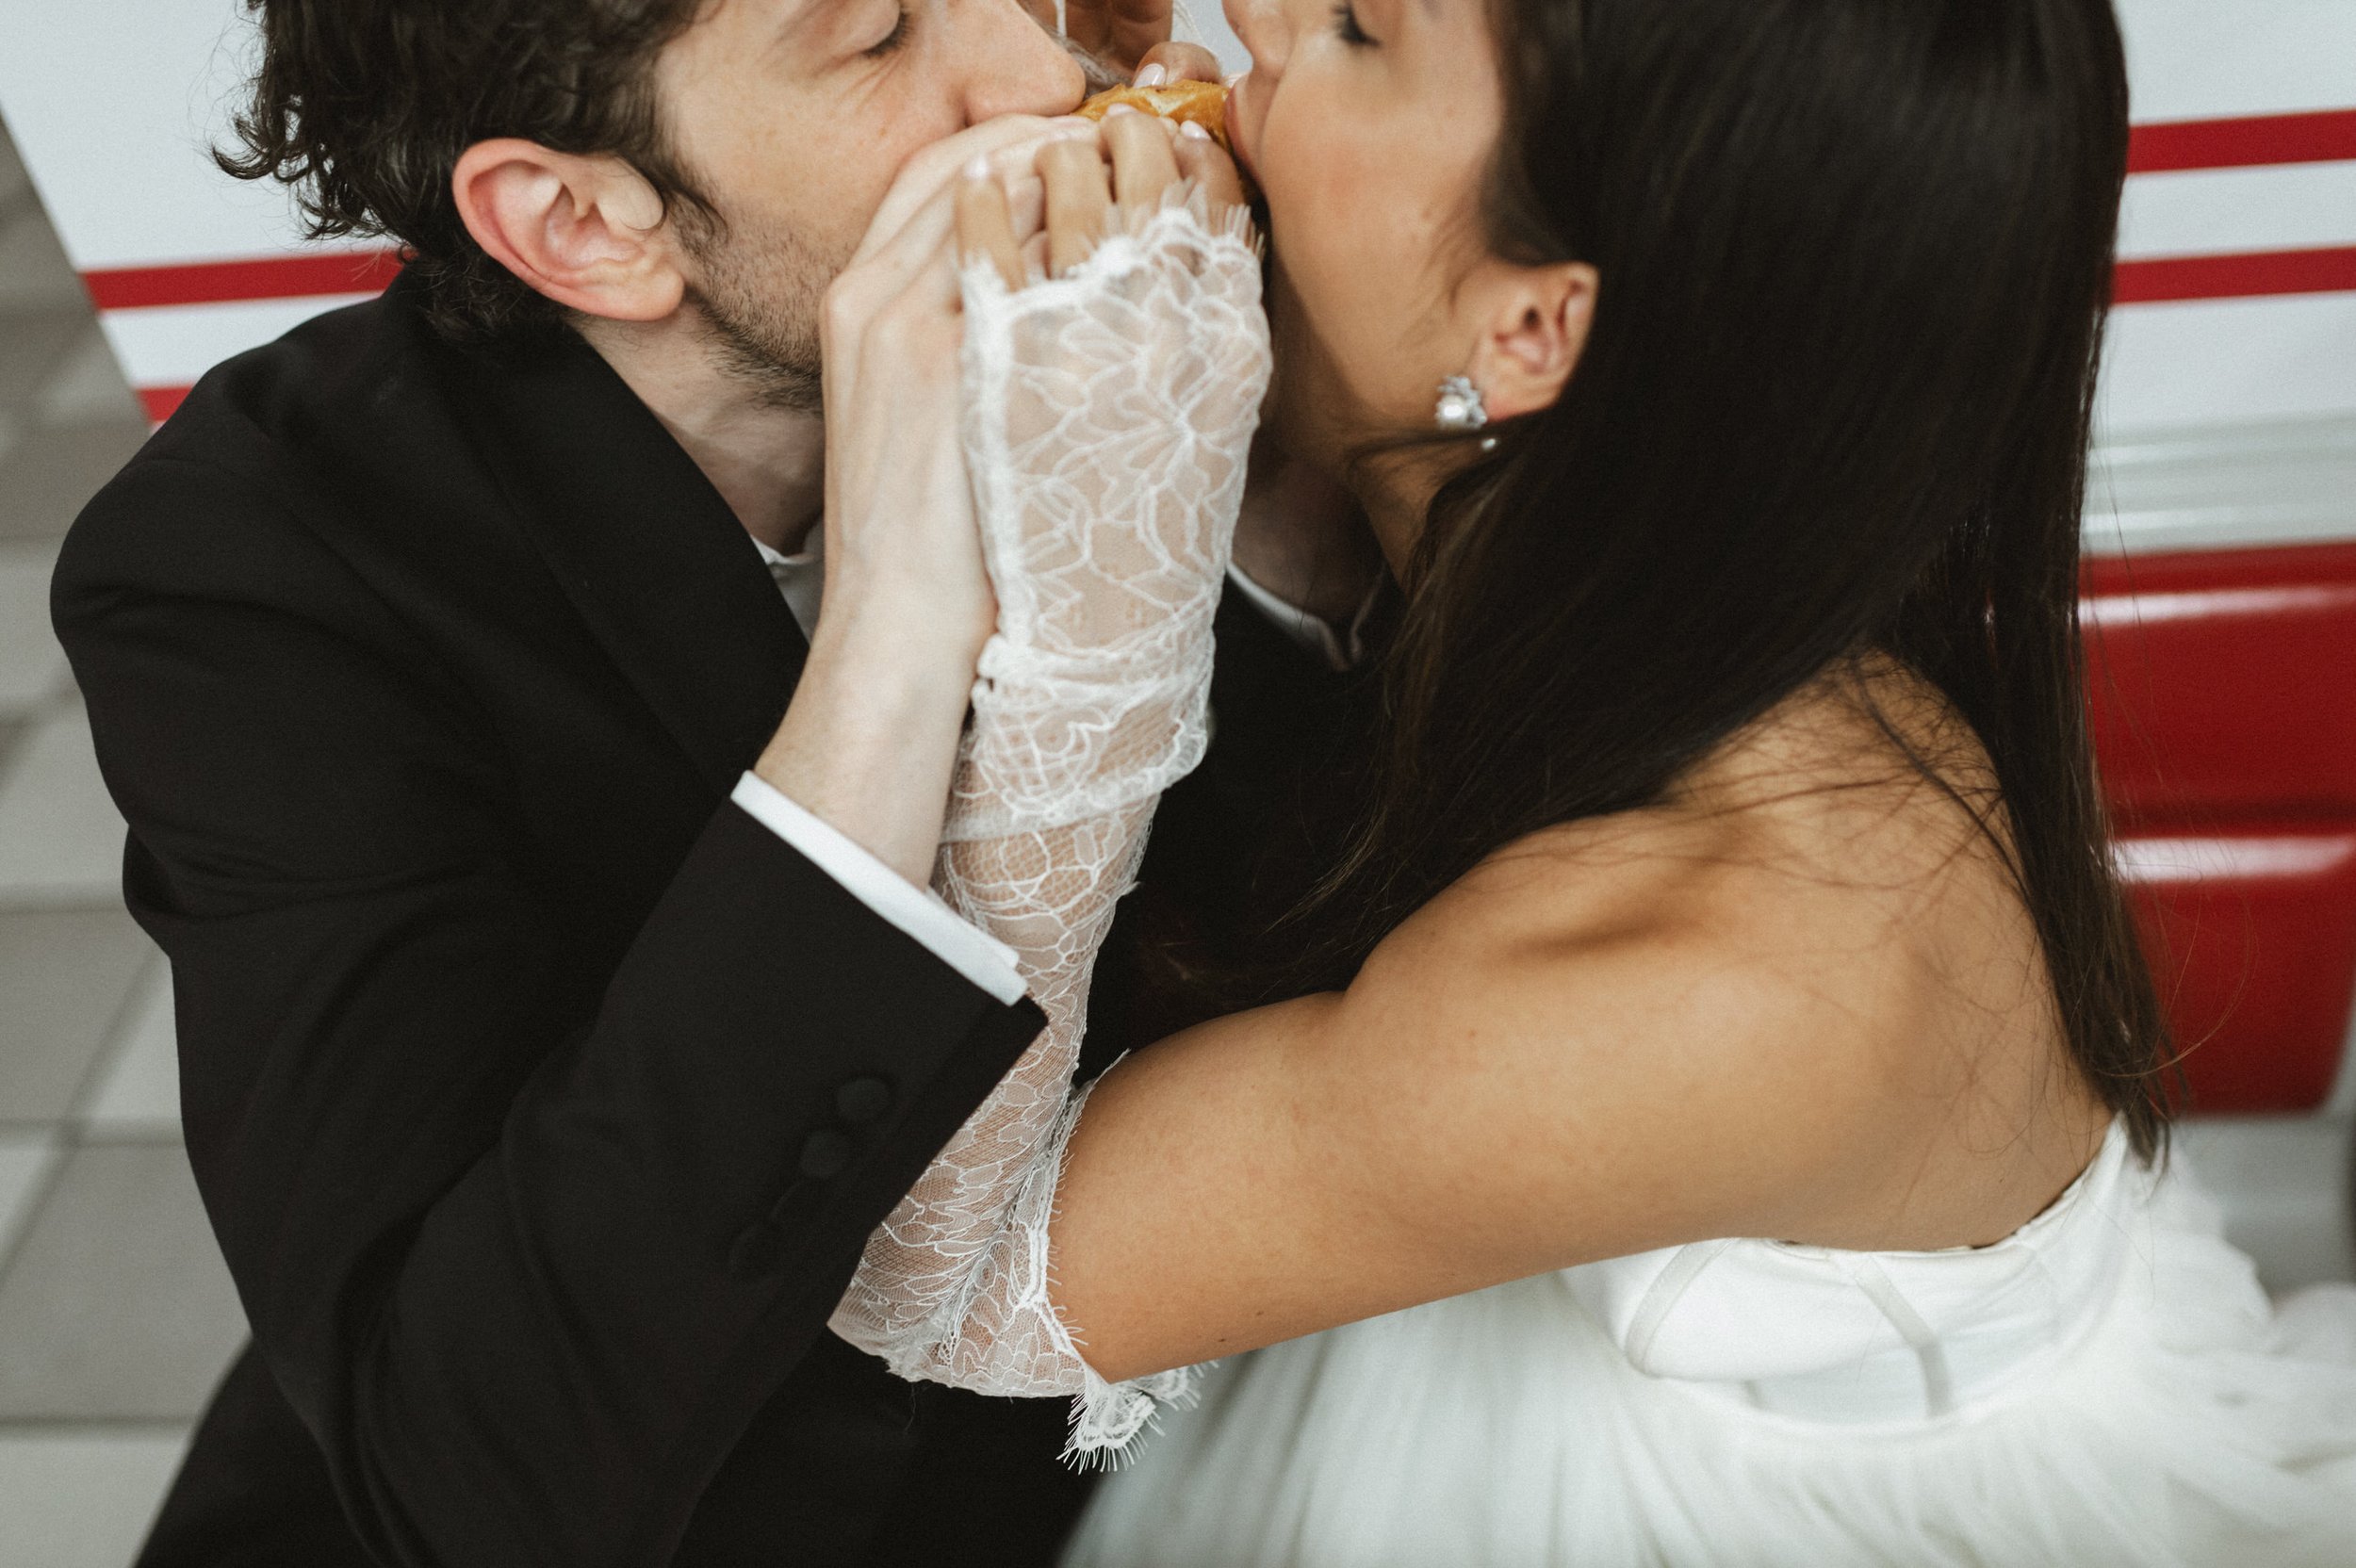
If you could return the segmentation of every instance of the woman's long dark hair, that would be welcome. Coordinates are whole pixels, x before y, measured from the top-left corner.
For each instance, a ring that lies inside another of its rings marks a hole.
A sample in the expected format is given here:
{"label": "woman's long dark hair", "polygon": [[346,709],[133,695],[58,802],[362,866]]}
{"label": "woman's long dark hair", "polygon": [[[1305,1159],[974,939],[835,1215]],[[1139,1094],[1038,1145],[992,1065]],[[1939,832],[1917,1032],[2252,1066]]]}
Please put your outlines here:
{"label": "woman's long dark hair", "polygon": [[[1602,281],[1582,363],[1557,405],[1514,423],[1436,498],[1383,672],[1384,719],[1367,811],[1345,855],[1300,916],[1322,984],[1345,980],[1378,940],[1494,849],[1546,826],[1653,804],[1695,762],[1802,687],[1874,652],[1894,658],[1940,691],[1985,747],[2004,808],[1989,825],[2037,925],[2073,1055],[2149,1157],[2164,1142],[2166,1024],[2112,867],[2086,725],[2076,603],[2086,447],[2128,134],[2122,48],[2107,0],[1494,0],[1508,120],[1482,204],[1490,246],[1517,262],[1590,262]],[[1912,762],[1964,799],[1932,758]]]}

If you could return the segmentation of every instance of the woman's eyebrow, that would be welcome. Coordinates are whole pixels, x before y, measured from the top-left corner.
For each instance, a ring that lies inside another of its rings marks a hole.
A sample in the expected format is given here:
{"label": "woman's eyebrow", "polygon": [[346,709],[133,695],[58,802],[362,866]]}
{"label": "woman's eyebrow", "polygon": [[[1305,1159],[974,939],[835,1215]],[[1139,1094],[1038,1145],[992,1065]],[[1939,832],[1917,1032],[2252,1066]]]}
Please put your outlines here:
{"label": "woman's eyebrow", "polygon": [[[1396,18],[1400,8],[1399,0],[1362,0],[1365,8],[1373,14],[1370,19],[1380,30],[1387,31],[1386,24]],[[1419,0],[1420,8],[1428,20],[1436,23],[1444,20],[1445,0]]]}
{"label": "woman's eyebrow", "polygon": [[764,50],[774,52],[805,41],[812,30],[839,15],[851,0],[764,0],[774,13]]}

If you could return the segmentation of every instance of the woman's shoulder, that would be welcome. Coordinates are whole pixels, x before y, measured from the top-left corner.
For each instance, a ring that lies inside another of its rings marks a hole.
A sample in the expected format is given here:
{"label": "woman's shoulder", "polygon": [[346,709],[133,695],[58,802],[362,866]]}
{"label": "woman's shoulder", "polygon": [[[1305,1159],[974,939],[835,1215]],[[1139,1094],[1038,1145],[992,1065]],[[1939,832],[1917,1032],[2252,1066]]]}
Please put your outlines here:
{"label": "woman's shoulder", "polygon": [[[2061,1045],[2035,928],[2010,886],[1998,847],[1948,795],[1920,778],[1793,776],[1759,771],[1736,787],[1723,777],[1661,807],[1551,827],[1498,850],[1404,924],[1369,963],[1361,984],[1385,1017],[1424,1016],[1423,1037],[1478,1038],[1540,1108],[1579,1102],[1583,1136],[1597,1136],[1590,1107],[1644,1128],[1665,1168],[1690,1172],[1694,1209],[1651,1215],[1661,1241],[1754,1233],[1848,1246],[1949,1245],[1949,1230],[1979,1231],[1978,1214],[2008,1212],[2077,1156],[2074,1111],[2048,1139]],[[2017,1152],[1976,1159],[1969,1152],[2048,1144],[2054,1153],[2023,1175]]]}
{"label": "woman's shoulder", "polygon": [[[1815,1079],[1842,1095],[1875,1093],[1879,1079],[1909,1070],[1917,1054],[1902,1043],[1922,1001],[1910,949],[1920,939],[1885,895],[1860,891],[1743,825],[1646,812],[1549,829],[1497,851],[1405,923],[1367,965],[1378,983],[1392,974],[1432,996],[1459,992],[1526,1010],[1534,1023],[1556,1021],[1581,1037],[1599,1017],[1616,1020],[1611,1052],[1673,1036],[1688,1059],[1711,1059],[1731,1080],[1791,1085]],[[1437,972],[1453,976],[1445,993],[1429,988]]]}
{"label": "woman's shoulder", "polygon": [[1962,1006],[1984,1021],[1991,1005],[2040,1014],[2047,990],[2037,929],[2010,873],[2004,808],[1976,743],[1930,732],[1937,715],[1895,713],[1917,731],[1912,758],[1890,745],[1885,718],[1821,694],[1789,702],[1687,775],[1671,796],[1654,806],[1548,826],[1497,849],[1402,927],[1403,945],[1478,949],[1484,962],[1619,979],[1665,967],[1680,987],[1709,973],[1739,974],[1744,994],[1766,985],[1802,1012],[1812,999],[1871,1024],[1866,1035],[1883,1044],[1900,1020]]}
{"label": "woman's shoulder", "polygon": [[1900,822],[1831,824],[1823,811],[1696,810],[1672,806],[1556,825],[1513,841],[1490,855],[1401,925],[1377,955],[1373,967],[1446,965],[1582,992],[1650,983],[1676,991],[1680,1014],[1733,998],[1753,1028],[1825,1004],[1863,1020],[1922,1001],[1919,959],[1925,949],[1951,944],[1968,902],[1975,882],[1952,841],[1933,846]]}

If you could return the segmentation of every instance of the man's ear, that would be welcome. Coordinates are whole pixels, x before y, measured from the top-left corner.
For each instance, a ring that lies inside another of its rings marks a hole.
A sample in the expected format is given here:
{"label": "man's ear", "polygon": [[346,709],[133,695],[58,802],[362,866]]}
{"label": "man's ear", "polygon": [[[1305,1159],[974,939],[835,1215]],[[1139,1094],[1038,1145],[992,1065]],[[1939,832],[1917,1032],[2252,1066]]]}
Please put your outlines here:
{"label": "man's ear", "polygon": [[679,309],[686,288],[681,256],[662,199],[646,178],[619,158],[560,154],[530,141],[501,138],[469,146],[452,172],[453,195],[462,220],[475,241],[491,256],[540,294],[575,311],[618,320],[649,321],[663,318]]}
{"label": "man's ear", "polygon": [[1592,323],[1599,281],[1595,269],[1582,262],[1527,268],[1494,260],[1488,265],[1499,269],[1487,290],[1486,322],[1469,372],[1493,420],[1508,418],[1547,408],[1559,399],[1582,353]]}

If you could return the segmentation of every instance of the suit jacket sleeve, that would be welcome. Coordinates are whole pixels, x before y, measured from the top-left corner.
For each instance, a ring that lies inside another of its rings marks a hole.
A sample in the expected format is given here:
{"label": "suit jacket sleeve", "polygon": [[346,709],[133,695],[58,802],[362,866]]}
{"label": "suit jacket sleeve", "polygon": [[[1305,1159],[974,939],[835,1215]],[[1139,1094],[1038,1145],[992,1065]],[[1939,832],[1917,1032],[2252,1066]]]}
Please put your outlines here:
{"label": "suit jacket sleeve", "polygon": [[827,1318],[873,1228],[1039,1029],[1035,1007],[1001,1004],[880,918],[733,804],[717,809],[612,978],[593,1022],[556,1025],[538,1003],[573,956],[551,937],[501,781],[496,739],[352,573],[252,479],[147,457],[86,513],[60,561],[54,612],[87,699],[106,780],[130,825],[125,884],[133,910],[171,956],[177,990],[189,1156],[267,1364],[325,1453],[347,1513],[374,1555],[403,1567],[663,1563],[713,1471]]}

